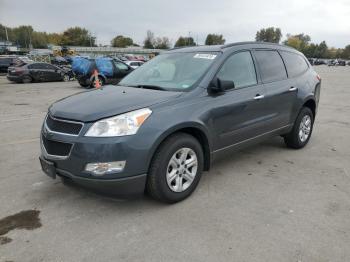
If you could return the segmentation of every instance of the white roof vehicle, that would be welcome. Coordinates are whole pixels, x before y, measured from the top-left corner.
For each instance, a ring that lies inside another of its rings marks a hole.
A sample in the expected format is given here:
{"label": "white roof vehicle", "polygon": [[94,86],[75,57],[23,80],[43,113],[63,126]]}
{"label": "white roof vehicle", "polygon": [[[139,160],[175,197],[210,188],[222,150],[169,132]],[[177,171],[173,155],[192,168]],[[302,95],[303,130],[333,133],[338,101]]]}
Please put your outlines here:
{"label": "white roof vehicle", "polygon": [[125,63],[134,69],[135,69],[139,67],[145,63],[141,61],[124,61],[124,63]]}

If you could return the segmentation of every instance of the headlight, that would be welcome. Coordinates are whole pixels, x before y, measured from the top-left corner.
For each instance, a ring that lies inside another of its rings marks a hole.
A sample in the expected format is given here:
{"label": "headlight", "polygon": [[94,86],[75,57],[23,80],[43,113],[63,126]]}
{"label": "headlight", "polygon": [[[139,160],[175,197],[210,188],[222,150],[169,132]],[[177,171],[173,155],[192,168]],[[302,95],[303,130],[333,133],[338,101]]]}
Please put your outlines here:
{"label": "headlight", "polygon": [[101,120],[93,124],[84,136],[95,137],[106,137],[123,136],[136,134],[138,130],[147,118],[151,115],[152,111],[148,108],[144,108],[109,118]]}

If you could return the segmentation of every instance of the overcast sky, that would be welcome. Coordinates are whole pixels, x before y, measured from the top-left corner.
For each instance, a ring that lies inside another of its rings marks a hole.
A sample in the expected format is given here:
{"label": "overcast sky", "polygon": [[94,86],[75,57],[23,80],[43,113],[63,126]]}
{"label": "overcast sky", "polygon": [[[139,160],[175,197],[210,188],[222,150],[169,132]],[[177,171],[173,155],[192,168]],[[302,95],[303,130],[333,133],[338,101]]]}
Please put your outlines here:
{"label": "overcast sky", "polygon": [[90,30],[96,37],[99,44],[108,44],[113,37],[120,34],[132,37],[136,43],[142,44],[147,30],[153,31],[156,36],[168,36],[173,44],[180,35],[186,36],[190,35],[201,44],[203,44],[207,33],[219,33],[224,35],[226,43],[231,42],[253,40],[258,29],[265,27],[280,27],[285,38],[287,33],[295,34],[303,32],[310,35],[313,42],[319,42],[325,39],[329,46],[342,47],[350,43],[350,0],[221,0],[102,0],[94,1],[72,0],[58,0],[54,1],[44,0],[0,0],[0,23],[11,27],[21,25],[32,25],[36,31],[61,32],[68,27],[75,26],[81,26]]}

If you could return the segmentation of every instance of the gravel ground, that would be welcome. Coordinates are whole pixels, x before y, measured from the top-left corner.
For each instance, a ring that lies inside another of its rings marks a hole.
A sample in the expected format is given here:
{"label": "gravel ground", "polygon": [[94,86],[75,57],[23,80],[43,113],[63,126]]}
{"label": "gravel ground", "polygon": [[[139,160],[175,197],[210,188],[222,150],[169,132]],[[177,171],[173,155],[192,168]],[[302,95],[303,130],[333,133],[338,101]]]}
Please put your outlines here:
{"label": "gravel ground", "polygon": [[[147,197],[131,200],[119,199],[98,195],[79,188],[63,185],[60,180],[52,180],[43,174],[39,165],[39,130],[48,107],[54,101],[71,94],[83,91],[76,82],[62,83],[14,84],[8,82],[3,75],[0,79],[0,220],[0,249],[0,261],[209,261],[318,261],[350,261],[350,102],[350,67],[334,67],[318,66],[317,70],[323,79],[320,105],[312,139],[306,148],[297,151],[286,148],[281,138],[277,138],[228,156],[203,175],[201,182],[193,195],[183,202],[173,205],[160,204]],[[6,227],[6,221],[12,221],[11,227]]]}

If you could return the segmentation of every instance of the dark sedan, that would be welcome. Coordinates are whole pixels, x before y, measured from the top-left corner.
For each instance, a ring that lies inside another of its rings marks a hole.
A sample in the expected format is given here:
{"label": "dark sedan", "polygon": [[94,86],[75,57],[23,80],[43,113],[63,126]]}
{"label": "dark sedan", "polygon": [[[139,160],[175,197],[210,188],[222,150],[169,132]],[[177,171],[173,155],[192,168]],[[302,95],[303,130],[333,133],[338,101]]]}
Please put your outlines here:
{"label": "dark sedan", "polygon": [[8,70],[7,79],[14,82],[21,83],[39,82],[58,81],[69,81],[71,77],[70,69],[62,68],[46,63],[32,63],[21,66],[15,67],[9,67]]}

